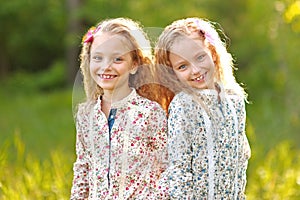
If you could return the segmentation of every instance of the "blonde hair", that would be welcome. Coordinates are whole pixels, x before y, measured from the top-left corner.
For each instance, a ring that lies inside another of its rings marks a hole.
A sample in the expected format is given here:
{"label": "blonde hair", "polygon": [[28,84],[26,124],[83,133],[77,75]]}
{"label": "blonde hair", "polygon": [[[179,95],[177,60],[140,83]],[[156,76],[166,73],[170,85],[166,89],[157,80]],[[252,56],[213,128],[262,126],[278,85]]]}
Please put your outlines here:
{"label": "blonde hair", "polygon": [[[117,18],[113,19],[107,19],[97,24],[96,28],[91,29],[83,36],[82,51],[81,49],[80,60],[81,64],[80,65],[81,72],[83,76],[84,89],[87,97],[87,101],[92,101],[96,99],[99,95],[103,95],[103,89],[96,84],[91,75],[90,70],[90,54],[91,48],[93,41],[93,37],[100,33],[108,33],[113,34],[120,35],[125,38],[125,42],[127,42],[131,50],[131,55],[134,62],[138,64],[138,71],[134,74],[130,74],[129,81],[129,86],[137,89],[139,94],[148,98],[151,99],[154,94],[153,92],[149,93],[150,87],[146,84],[153,82],[153,74],[152,67],[153,69],[152,59],[151,48],[149,39],[143,31],[140,25],[132,20],[127,18]],[[89,40],[85,39],[90,36]]]}
{"label": "blonde hair", "polygon": [[243,88],[237,82],[234,76],[233,71],[234,68],[232,55],[228,52],[226,48],[226,44],[222,41],[218,33],[210,21],[194,17],[195,18],[188,18],[175,21],[164,29],[157,42],[155,49],[155,53],[156,73],[161,74],[168,73],[169,75],[162,78],[157,77],[161,83],[176,93],[185,90],[189,90],[187,87],[180,83],[175,74],[172,68],[169,56],[173,43],[181,37],[189,36],[191,33],[198,32],[199,36],[204,42],[204,43],[216,58],[215,64],[216,68],[215,78],[215,82],[221,83],[225,90],[231,93],[237,94],[242,96],[246,99],[247,96]]}

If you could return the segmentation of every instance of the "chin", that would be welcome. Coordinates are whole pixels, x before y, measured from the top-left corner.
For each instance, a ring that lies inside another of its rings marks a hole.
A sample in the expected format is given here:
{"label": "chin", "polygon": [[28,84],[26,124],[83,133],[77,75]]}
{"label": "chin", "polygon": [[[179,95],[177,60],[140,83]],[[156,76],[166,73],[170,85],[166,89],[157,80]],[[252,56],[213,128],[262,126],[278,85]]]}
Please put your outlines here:
{"label": "chin", "polygon": [[193,85],[189,85],[192,87],[198,89],[208,89],[208,86],[205,84],[191,84]]}

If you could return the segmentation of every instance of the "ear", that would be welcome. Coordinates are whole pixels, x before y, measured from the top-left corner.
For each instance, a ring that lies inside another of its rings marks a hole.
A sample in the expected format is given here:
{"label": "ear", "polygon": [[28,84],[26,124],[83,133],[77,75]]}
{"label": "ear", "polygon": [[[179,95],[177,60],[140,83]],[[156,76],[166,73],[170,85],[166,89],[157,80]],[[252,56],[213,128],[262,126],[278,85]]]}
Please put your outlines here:
{"label": "ear", "polygon": [[134,74],[137,72],[138,67],[136,63],[134,63],[132,67],[132,68],[129,73],[133,75]]}

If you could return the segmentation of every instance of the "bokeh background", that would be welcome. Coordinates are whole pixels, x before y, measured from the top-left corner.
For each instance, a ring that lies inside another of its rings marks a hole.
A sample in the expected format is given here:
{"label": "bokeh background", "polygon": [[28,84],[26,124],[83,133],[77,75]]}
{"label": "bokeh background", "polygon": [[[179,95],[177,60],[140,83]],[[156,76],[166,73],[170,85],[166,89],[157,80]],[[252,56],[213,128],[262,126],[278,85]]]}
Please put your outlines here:
{"label": "bokeh background", "polygon": [[176,19],[194,16],[206,18],[219,23],[228,37],[230,38],[228,48],[236,60],[237,79],[243,83],[249,95],[249,103],[247,107],[247,134],[252,150],[252,156],[249,162],[247,192],[248,199],[300,199],[300,85],[300,0],[294,0],[168,0],[129,0],[125,1],[105,0],[0,0],[0,148],[0,199],[69,199],[72,177],[72,166],[75,159],[75,128],[72,109],[73,90],[74,80],[79,68],[78,57],[81,38],[89,27],[106,18],[119,17],[128,17],[139,21],[146,27],[164,27]]}

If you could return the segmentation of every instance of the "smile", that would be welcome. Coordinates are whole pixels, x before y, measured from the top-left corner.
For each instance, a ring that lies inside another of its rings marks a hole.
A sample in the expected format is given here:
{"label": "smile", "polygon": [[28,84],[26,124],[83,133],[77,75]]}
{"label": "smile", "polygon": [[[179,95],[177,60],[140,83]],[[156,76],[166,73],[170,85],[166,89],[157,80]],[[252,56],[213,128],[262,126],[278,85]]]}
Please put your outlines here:
{"label": "smile", "polygon": [[102,79],[112,79],[118,76],[116,75],[114,75],[102,74],[97,75]]}
{"label": "smile", "polygon": [[190,80],[194,81],[204,81],[205,78],[207,74],[207,72],[203,73],[205,74],[200,75],[200,76]]}

